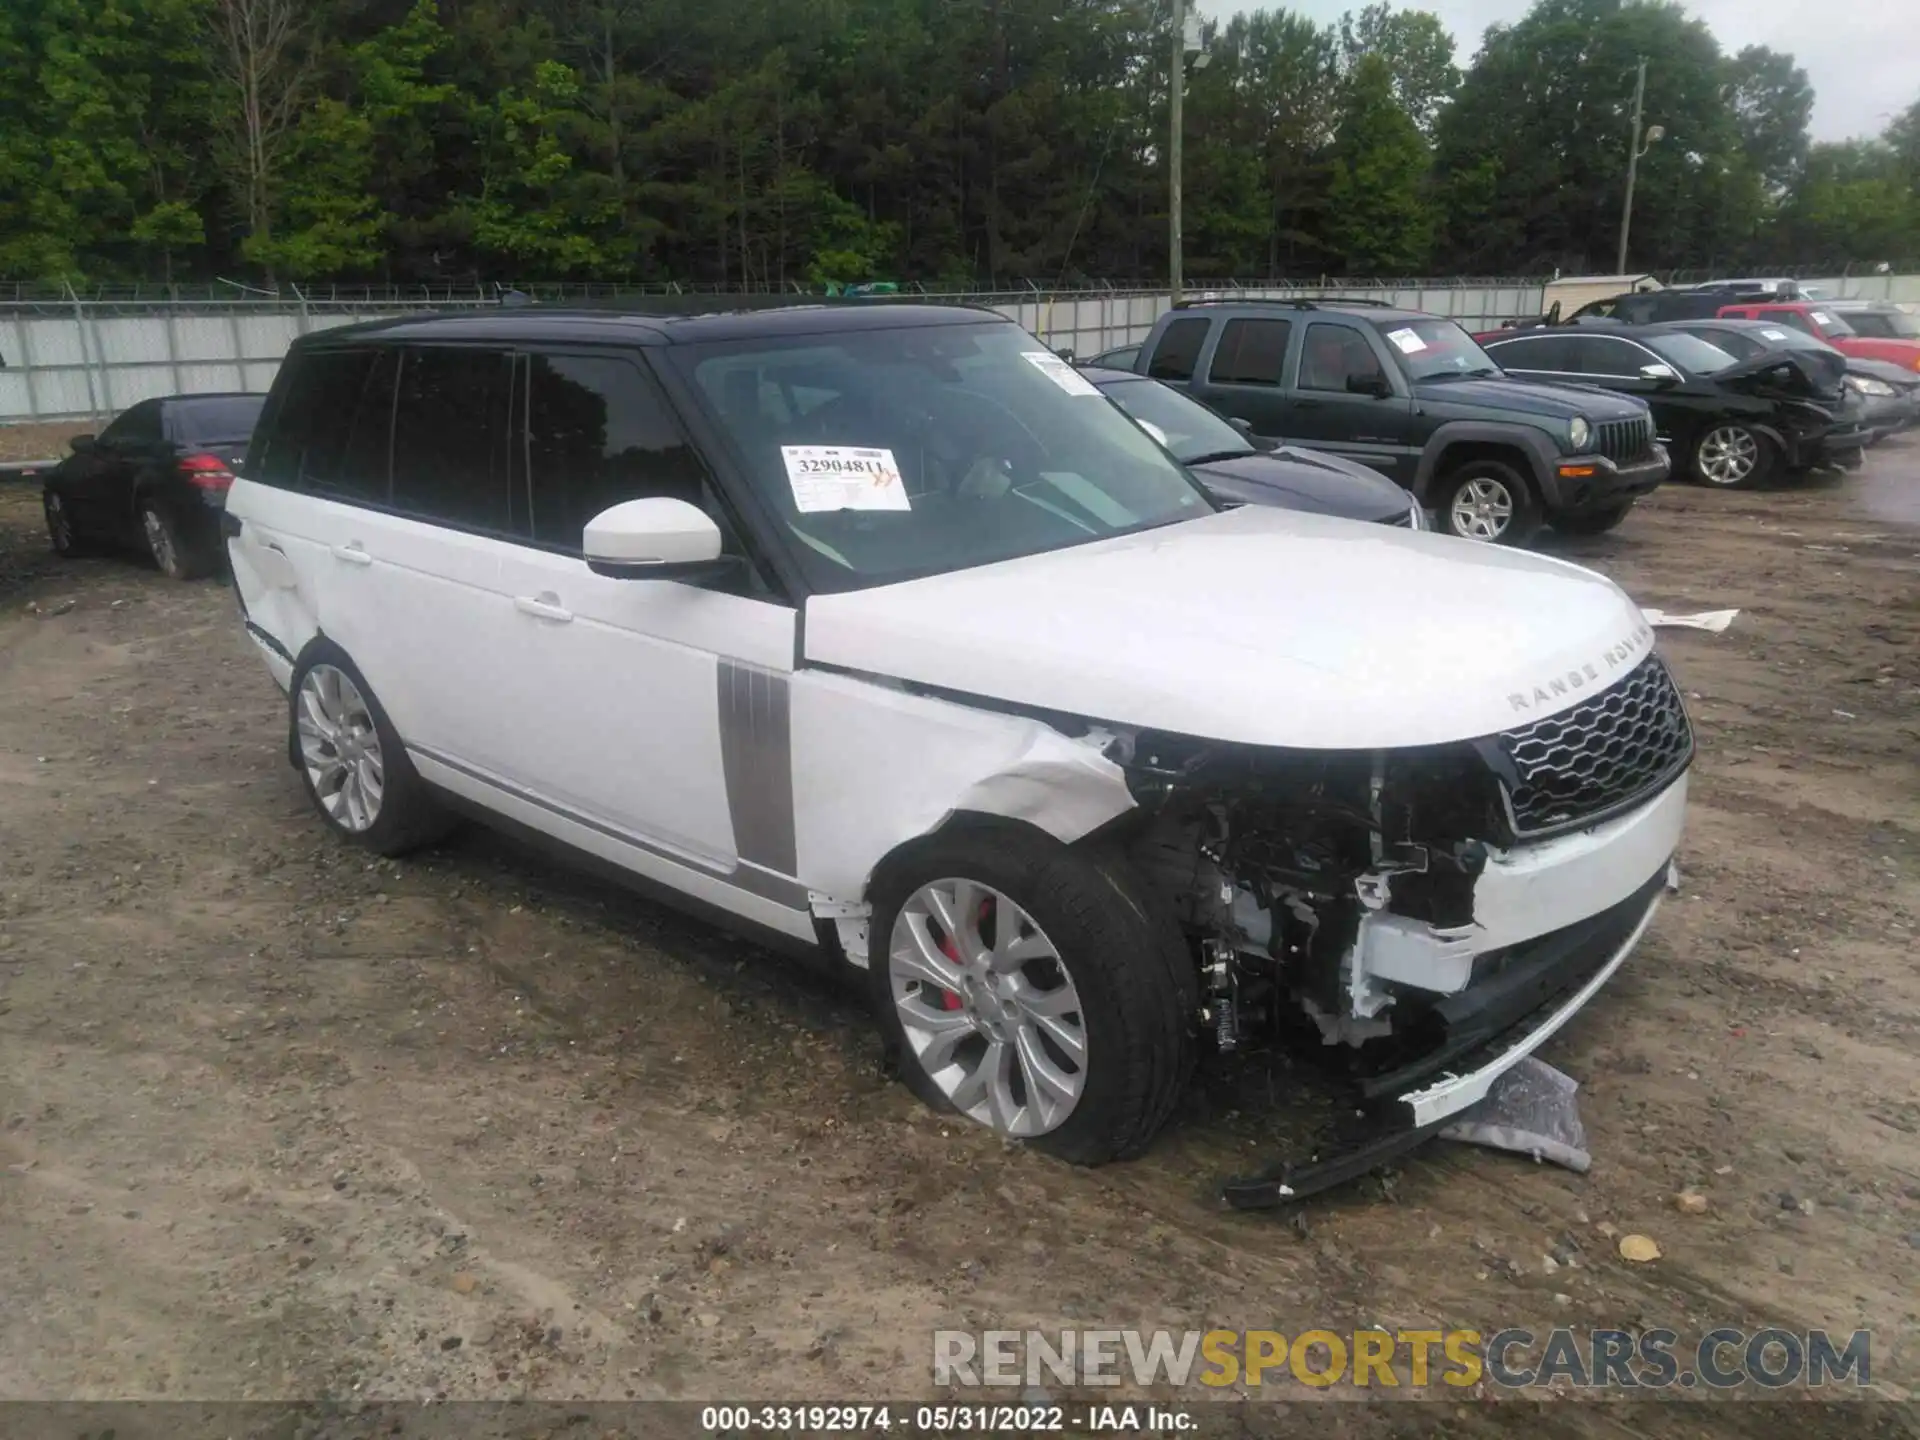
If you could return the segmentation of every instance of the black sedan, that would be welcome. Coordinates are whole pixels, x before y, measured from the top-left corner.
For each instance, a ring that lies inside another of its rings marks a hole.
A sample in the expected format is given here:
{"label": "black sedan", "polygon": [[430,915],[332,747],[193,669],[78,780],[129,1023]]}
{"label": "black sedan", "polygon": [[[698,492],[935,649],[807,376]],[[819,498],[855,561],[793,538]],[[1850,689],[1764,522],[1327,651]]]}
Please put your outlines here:
{"label": "black sedan", "polygon": [[1652,328],[1686,333],[1706,341],[1744,362],[1768,351],[1802,351],[1840,357],[1846,367],[1845,384],[1858,396],[1863,408],[1863,421],[1877,440],[1920,423],[1920,375],[1890,362],[1847,356],[1814,334],[1774,322],[1726,318],[1667,322]]}
{"label": "black sedan", "polygon": [[1266,505],[1411,528],[1426,528],[1420,508],[1402,487],[1362,464],[1329,454],[1281,447],[1267,449],[1211,409],[1159,382],[1123,371],[1083,366],[1082,373],[1193,473],[1212,497],[1222,503]]}
{"label": "black sedan", "polygon": [[1678,458],[1674,469],[1708,485],[1726,488],[1754,488],[1780,469],[1804,469],[1820,464],[1856,464],[1872,433],[1864,424],[1862,406],[1845,386],[1845,359],[1802,351],[1768,351],[1744,361],[1698,337],[1661,326],[1607,325],[1556,326],[1487,340],[1483,346],[1508,374],[1521,379],[1592,386],[1639,396],[1652,411],[1659,434]]}
{"label": "black sedan", "polygon": [[83,554],[98,546],[131,544],[145,549],[164,573],[175,579],[192,579],[215,570],[220,556],[219,517],[265,397],[256,393],[178,395],[141,401],[121,414],[100,435],[78,435],[70,443],[72,453],[44,475],[44,511],[53,548],[64,557]]}

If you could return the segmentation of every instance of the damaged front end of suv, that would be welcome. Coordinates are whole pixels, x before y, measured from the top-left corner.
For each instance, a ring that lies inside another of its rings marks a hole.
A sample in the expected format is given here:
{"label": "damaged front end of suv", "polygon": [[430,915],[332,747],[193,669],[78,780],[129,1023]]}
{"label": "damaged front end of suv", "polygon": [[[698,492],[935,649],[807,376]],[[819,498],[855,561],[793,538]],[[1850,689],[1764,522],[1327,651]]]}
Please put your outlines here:
{"label": "damaged front end of suv", "polygon": [[1505,733],[1433,748],[1344,752],[1289,751],[1142,732],[1118,741],[1113,751],[1141,808],[1130,850],[1135,864],[1169,899],[1198,952],[1204,1007],[1200,1020],[1216,1051],[1231,1052],[1310,1021],[1326,1045],[1340,1047],[1363,1121],[1321,1166],[1288,1165],[1227,1187],[1236,1205],[1275,1203],[1343,1180],[1417,1140],[1481,1098],[1500,1073],[1545,1041],[1626,958],[1666,888],[1683,811],[1693,738],[1680,696],[1662,662],[1650,653],[1621,680],[1562,711]]}

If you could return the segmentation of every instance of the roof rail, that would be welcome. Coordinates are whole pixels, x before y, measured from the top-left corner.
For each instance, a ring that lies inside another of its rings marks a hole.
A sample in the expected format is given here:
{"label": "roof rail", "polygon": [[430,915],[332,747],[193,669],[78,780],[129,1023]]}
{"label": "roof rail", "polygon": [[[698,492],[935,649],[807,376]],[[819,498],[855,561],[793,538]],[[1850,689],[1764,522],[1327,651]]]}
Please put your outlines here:
{"label": "roof rail", "polygon": [[1179,301],[1173,308],[1182,310],[1201,307],[1231,305],[1267,306],[1307,311],[1333,306],[1352,306],[1391,309],[1399,308],[1393,302],[1373,299],[1335,296],[1304,296],[1292,297],[1248,296],[1205,298]]}

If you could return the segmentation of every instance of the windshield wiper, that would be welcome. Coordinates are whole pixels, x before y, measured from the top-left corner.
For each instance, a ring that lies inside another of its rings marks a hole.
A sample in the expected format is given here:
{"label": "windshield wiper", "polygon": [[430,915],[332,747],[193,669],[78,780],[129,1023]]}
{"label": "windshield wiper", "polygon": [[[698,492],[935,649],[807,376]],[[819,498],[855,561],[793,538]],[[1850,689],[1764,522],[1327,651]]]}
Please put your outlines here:
{"label": "windshield wiper", "polygon": [[1470,370],[1447,370],[1417,377],[1418,383],[1424,383],[1463,378],[1485,378],[1497,376],[1501,373],[1498,369],[1490,367],[1477,367]]}
{"label": "windshield wiper", "polygon": [[1256,447],[1248,446],[1243,448],[1209,452],[1194,456],[1181,457],[1181,464],[1193,465],[1213,463],[1262,453]]}

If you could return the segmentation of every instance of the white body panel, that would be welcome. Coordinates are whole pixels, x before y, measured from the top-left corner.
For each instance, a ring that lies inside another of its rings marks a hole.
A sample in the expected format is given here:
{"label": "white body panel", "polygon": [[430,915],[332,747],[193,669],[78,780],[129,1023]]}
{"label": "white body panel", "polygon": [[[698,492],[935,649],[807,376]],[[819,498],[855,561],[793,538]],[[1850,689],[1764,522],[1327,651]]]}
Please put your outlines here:
{"label": "white body panel", "polygon": [[807,660],[1112,722],[1219,740],[1308,749],[1372,749],[1428,745],[1488,735],[1565,708],[1624,674],[1651,649],[1652,633],[1635,605],[1610,580],[1565,562],[1438,535],[1250,506],[1174,526],[965,571],[808,601],[805,634]]}

